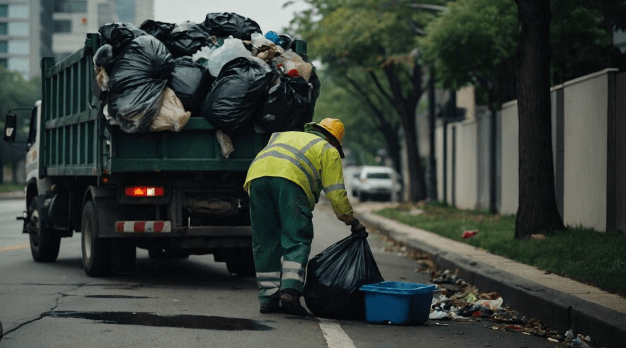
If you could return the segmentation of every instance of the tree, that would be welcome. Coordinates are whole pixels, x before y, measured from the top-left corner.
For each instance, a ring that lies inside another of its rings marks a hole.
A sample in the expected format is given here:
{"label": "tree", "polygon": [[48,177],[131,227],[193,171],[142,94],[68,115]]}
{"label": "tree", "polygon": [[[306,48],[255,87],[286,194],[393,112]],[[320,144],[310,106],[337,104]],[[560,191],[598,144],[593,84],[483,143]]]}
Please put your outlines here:
{"label": "tree", "polygon": [[428,12],[412,10],[408,0],[383,1],[369,0],[303,0],[312,7],[296,17],[293,24],[297,26],[297,31],[308,42],[311,49],[310,56],[321,59],[329,73],[336,79],[341,79],[355,91],[361,94],[365,102],[379,118],[380,125],[386,137],[397,137],[392,122],[388,122],[390,114],[385,108],[386,104],[393,108],[401,120],[408,155],[409,183],[409,196],[412,201],[423,200],[426,196],[424,169],[420,160],[415,119],[417,106],[425,88],[422,65],[418,61],[419,53],[415,36],[434,15]]}
{"label": "tree", "polygon": [[515,99],[515,61],[514,50],[517,38],[515,28],[517,21],[517,11],[514,3],[509,0],[459,0],[448,5],[448,10],[429,24],[426,30],[428,35],[419,40],[425,52],[425,61],[434,65],[437,73],[437,79],[444,87],[456,89],[469,84],[477,86],[477,91],[485,91],[490,116],[490,202],[489,207],[491,212],[496,213],[496,123],[497,111],[505,101]]}
{"label": "tree", "polygon": [[552,85],[558,84],[610,67],[618,68],[622,71],[626,70],[626,54],[622,54],[613,44],[613,28],[626,30],[626,3],[622,0],[551,0],[550,5],[552,15],[550,30],[550,38],[552,50],[552,81]]}
{"label": "tree", "polygon": [[[325,118],[340,118],[346,127],[347,132],[344,141],[344,148],[352,150],[348,156],[347,160],[356,164],[362,165],[374,163],[374,158],[378,149],[386,146],[386,140],[379,130],[379,126],[376,117],[372,114],[371,110],[360,98],[360,96],[356,96],[345,88],[338,86],[330,75],[324,69],[320,69],[317,73],[323,87],[323,91],[317,100],[315,109],[314,120],[319,121]],[[397,137],[394,142],[398,143]]]}
{"label": "tree", "polygon": [[[0,128],[4,131],[4,116],[9,110],[17,108],[29,108],[33,106],[36,100],[40,99],[41,91],[41,86],[40,79],[36,77],[27,81],[22,77],[20,73],[6,70],[4,67],[0,66]],[[0,140],[0,183],[4,183],[3,172],[4,164],[12,164],[15,177],[18,162],[24,159],[24,151],[17,149],[9,144]],[[18,135],[21,140],[25,139],[24,133],[28,130],[24,128],[28,114],[21,113],[18,121],[19,131]]]}
{"label": "tree", "polygon": [[551,137],[550,66],[550,6],[547,0],[516,0],[519,14],[519,37],[517,49],[518,60],[517,71],[518,77],[517,81],[519,124],[519,204],[516,220],[515,239],[523,239],[535,233],[551,233],[558,230],[563,230],[564,226],[556,205]]}

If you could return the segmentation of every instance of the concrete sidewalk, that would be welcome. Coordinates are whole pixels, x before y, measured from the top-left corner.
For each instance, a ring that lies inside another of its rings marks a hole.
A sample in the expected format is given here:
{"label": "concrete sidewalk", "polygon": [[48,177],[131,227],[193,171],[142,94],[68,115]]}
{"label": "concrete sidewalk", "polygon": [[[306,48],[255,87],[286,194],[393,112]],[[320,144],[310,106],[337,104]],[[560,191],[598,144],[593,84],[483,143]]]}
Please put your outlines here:
{"label": "concrete sidewalk", "polygon": [[[543,324],[562,334],[571,328],[575,334],[589,335],[597,347],[626,347],[626,299],[574,280],[543,271],[535,267],[519,263],[484,251],[464,243],[449,239],[433,233],[405,225],[373,213],[377,206],[365,203],[354,207],[357,217],[368,227],[372,227],[409,247],[431,255],[438,266],[443,269],[459,270],[459,276],[466,281],[478,287],[483,292],[499,292],[503,297],[504,303],[527,317],[540,319]],[[626,276],[615,274],[616,278]]]}

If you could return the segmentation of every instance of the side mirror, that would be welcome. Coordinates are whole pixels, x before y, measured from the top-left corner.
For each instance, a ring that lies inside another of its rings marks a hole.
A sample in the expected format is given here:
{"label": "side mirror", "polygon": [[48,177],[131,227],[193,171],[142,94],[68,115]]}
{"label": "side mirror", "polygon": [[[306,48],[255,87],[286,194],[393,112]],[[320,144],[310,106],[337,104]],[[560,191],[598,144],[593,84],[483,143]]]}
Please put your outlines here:
{"label": "side mirror", "polygon": [[4,141],[11,143],[14,143],[16,138],[17,130],[16,131],[17,123],[17,117],[15,114],[11,113],[7,113],[6,115],[5,124]]}

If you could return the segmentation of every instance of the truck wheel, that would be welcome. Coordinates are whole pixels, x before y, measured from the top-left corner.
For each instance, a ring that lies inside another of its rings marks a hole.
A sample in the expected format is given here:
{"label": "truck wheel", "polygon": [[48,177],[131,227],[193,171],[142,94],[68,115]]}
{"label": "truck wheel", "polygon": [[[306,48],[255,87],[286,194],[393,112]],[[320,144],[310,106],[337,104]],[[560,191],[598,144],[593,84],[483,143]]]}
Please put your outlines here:
{"label": "truck wheel", "polygon": [[252,248],[238,248],[226,259],[226,263],[228,271],[232,274],[243,276],[255,276],[255,268],[253,255]]}
{"label": "truck wheel", "polygon": [[45,227],[43,220],[44,213],[40,205],[41,205],[38,197],[34,197],[29,209],[28,217],[29,216],[28,228],[30,239],[31,252],[34,260],[37,262],[55,262],[58,256],[61,236],[52,229]]}
{"label": "truck wheel", "polygon": [[95,210],[94,203],[91,201],[86,203],[83,209],[82,222],[82,235],[81,239],[82,251],[82,259],[83,267],[87,275],[92,277],[96,277],[108,275],[110,271],[111,261],[110,255],[111,253],[111,247],[110,240],[102,238],[97,238],[98,224]]}

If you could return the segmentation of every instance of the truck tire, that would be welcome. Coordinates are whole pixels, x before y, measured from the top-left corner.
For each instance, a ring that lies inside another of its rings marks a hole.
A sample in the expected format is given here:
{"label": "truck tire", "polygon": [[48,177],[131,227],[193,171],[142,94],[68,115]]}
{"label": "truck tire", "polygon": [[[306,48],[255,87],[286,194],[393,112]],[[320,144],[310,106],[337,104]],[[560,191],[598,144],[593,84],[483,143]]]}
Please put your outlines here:
{"label": "truck tire", "polygon": [[109,239],[97,238],[98,224],[94,203],[90,201],[85,204],[83,209],[81,234],[82,258],[82,262],[85,273],[92,277],[104,276],[110,274],[111,264],[111,245]]}
{"label": "truck tire", "polygon": [[237,248],[226,260],[227,270],[232,274],[242,276],[253,276],[256,274],[255,271],[254,259],[253,255],[252,248]]}
{"label": "truck tire", "polygon": [[44,213],[40,201],[38,197],[34,197],[29,208],[28,216],[29,218],[29,231],[31,251],[33,258],[36,262],[55,262],[58,256],[61,238],[59,234],[52,229],[45,227],[43,219]]}

